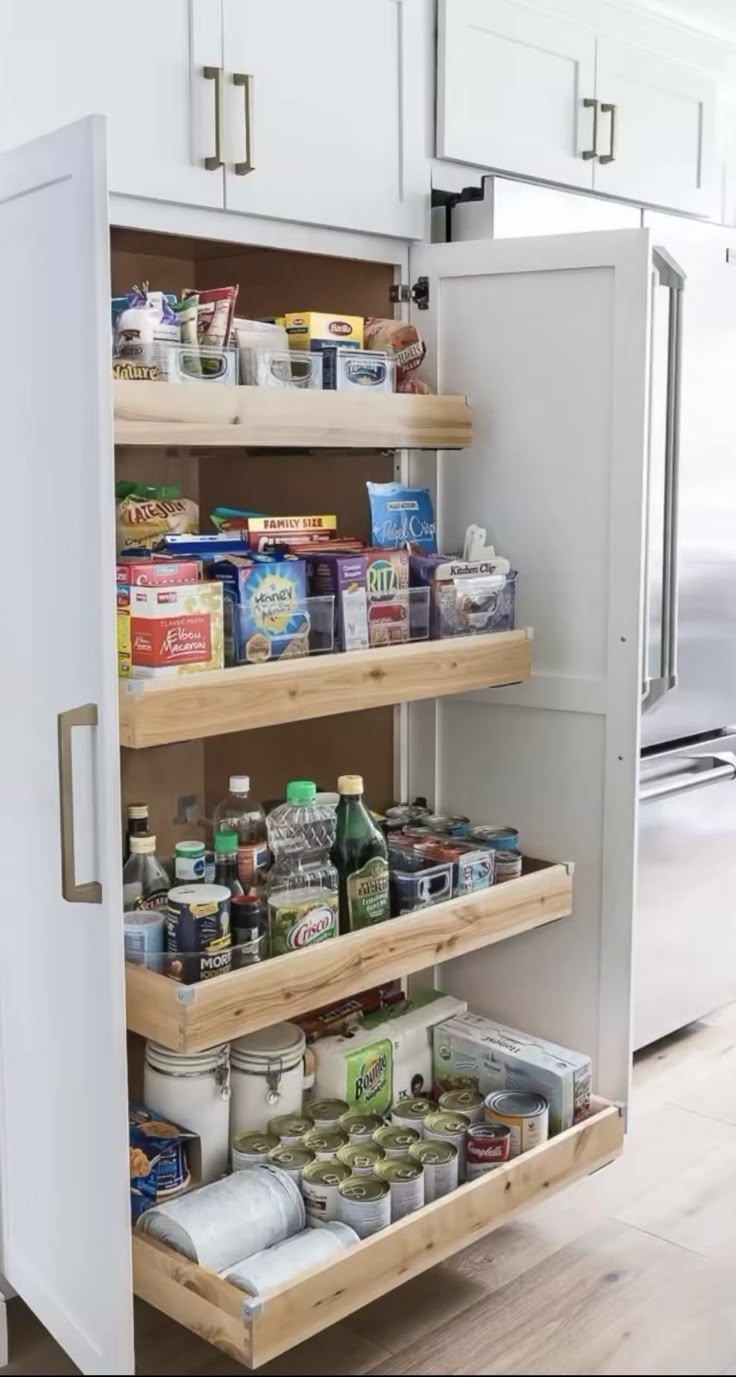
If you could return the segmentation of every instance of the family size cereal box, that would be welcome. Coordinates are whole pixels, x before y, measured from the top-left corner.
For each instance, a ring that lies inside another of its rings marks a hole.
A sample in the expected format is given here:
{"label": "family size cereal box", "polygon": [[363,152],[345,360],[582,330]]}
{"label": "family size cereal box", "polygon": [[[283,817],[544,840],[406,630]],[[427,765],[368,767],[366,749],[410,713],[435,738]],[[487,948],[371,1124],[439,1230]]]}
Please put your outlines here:
{"label": "family size cereal box", "polygon": [[227,664],[259,663],[278,658],[292,658],[308,655],[310,623],[306,603],[306,568],[304,560],[289,558],[279,560],[260,557],[235,556],[213,562],[208,571],[209,578],[221,582],[225,597],[226,657]]}
{"label": "family size cereal box", "polygon": [[409,556],[405,550],[371,549],[365,551],[366,585],[368,609],[369,646],[381,646],[408,641],[410,632],[409,573]]}
{"label": "family size cereal box", "polygon": [[433,1072],[436,1086],[442,1090],[466,1087],[478,1088],[484,1096],[494,1091],[537,1092],[549,1100],[550,1133],[556,1133],[587,1117],[590,1110],[592,1062],[588,1056],[541,1039],[470,1012],[466,1012],[439,1025],[434,1029]]}
{"label": "family size cereal box", "polygon": [[298,313],[288,313],[285,317],[285,325],[290,349],[305,350],[312,352],[319,352],[326,347],[337,344],[346,347],[359,349],[363,348],[364,318],[333,313],[306,311]]}
{"label": "family size cereal box", "polygon": [[222,668],[224,664],[223,599],[221,586],[214,583],[197,583],[192,585],[170,586],[132,586],[130,593],[131,678],[168,677],[203,670]]}

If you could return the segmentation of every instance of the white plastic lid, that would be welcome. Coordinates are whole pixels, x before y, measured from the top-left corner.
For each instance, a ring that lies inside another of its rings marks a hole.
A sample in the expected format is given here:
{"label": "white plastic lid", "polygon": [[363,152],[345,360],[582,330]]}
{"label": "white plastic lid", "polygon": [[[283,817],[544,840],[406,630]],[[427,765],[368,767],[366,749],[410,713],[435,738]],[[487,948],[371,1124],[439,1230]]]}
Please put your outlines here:
{"label": "white plastic lid", "polygon": [[229,778],[229,788],[232,793],[250,793],[250,778],[246,775],[236,775]]}
{"label": "white plastic lid", "polygon": [[154,853],[156,849],[156,835],[133,835],[129,841],[129,846],[131,854],[147,854]]}

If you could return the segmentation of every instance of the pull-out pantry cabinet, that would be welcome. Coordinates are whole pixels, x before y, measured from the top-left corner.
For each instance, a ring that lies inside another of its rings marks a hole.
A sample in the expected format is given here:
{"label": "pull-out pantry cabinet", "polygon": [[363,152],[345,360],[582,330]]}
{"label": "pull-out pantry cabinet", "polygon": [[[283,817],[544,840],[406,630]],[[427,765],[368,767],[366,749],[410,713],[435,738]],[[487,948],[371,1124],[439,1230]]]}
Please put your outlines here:
{"label": "pull-out pantry cabinet", "polygon": [[[186,418],[187,389],[148,383],[112,394],[108,297],[145,278],[166,290],[236,281],[248,314],[275,314],[298,301],[368,314],[386,313],[395,264],[334,259],[112,228],[108,222],[104,123],[93,117],[0,158],[0,267],[6,587],[0,604],[4,665],[0,744],[4,770],[0,861],[15,883],[0,911],[0,1011],[2,1271],[86,1373],[134,1371],[133,1290],[240,1359],[257,1365],[494,1228],[516,1208],[610,1159],[620,1150],[629,1065],[629,1001],[642,596],[641,557],[651,253],[647,231],[415,247],[411,275],[429,279],[429,308],[419,315],[437,398],[357,399],[353,410],[330,393],[281,407],[241,388],[224,395],[228,418],[208,426]],[[591,1053],[599,1101],[590,1120],[360,1245],[338,1267],[325,1266],[266,1298],[257,1314],[226,1282],[130,1233],[127,1151],[128,1070],[136,1094],[141,1034],[180,1048],[208,1046],[385,977],[434,967],[438,982],[474,1007]],[[197,689],[120,687],[116,678],[114,478],[174,476],[207,513],[216,502],[338,512],[341,528],[367,536],[364,481],[402,473],[432,486],[443,546],[456,546],[468,522],[479,520],[520,570],[518,632],[496,638],[410,647],[197,677]],[[398,794],[425,793],[443,808],[518,825],[531,863],[522,879],[473,898],[362,933],[220,978],[192,995],[150,972],[129,972],[126,1010],[120,858],[122,805],[136,797],[149,800],[164,853],[191,828],[182,799],[208,813],[234,767],[248,768],[263,797],[276,793],[290,774],[330,780],[341,768],[359,768],[377,805]]]}

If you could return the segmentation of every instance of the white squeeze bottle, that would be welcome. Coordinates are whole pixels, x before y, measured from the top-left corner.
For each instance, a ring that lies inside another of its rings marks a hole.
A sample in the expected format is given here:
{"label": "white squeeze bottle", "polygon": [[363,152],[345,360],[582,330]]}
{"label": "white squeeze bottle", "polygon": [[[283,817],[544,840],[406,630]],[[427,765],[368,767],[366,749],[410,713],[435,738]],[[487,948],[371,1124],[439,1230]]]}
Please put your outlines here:
{"label": "white squeeze bottle", "polygon": [[238,832],[238,877],[245,892],[261,888],[268,866],[268,852],[264,810],[250,798],[250,778],[246,775],[232,775],[229,780],[229,793],[218,803],[213,816],[213,834],[219,831]]}

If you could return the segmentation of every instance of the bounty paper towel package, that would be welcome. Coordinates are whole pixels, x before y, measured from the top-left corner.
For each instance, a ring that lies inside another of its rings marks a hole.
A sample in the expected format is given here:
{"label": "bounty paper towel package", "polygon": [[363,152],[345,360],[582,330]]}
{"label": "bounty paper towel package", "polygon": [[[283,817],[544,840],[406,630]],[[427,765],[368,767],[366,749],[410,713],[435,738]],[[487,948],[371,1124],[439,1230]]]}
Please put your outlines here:
{"label": "bounty paper towel package", "polygon": [[442,1090],[475,1086],[485,1095],[498,1090],[537,1092],[549,1100],[550,1132],[556,1133],[585,1118],[590,1110],[591,1082],[591,1062],[590,1057],[466,1011],[434,1028],[433,1072],[436,1089]]}

